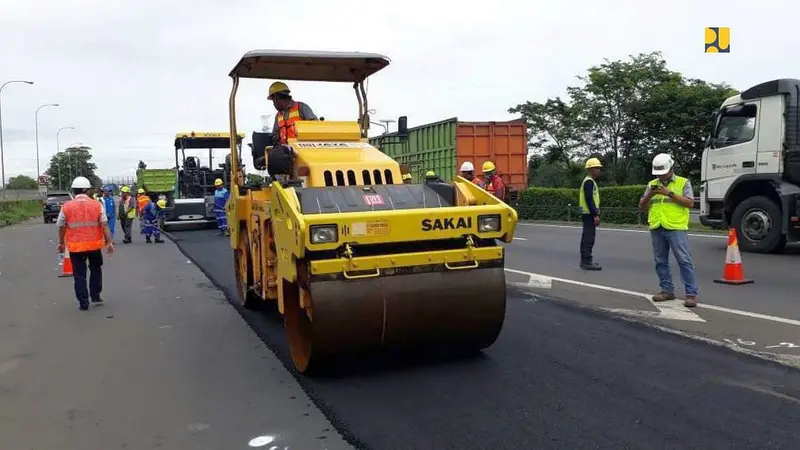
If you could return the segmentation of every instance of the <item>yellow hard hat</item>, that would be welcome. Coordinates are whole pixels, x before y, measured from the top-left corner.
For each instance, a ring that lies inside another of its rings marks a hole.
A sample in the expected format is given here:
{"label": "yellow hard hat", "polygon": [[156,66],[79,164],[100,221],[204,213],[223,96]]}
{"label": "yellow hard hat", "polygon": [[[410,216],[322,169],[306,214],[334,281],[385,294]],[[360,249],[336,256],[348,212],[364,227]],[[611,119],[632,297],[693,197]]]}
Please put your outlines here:
{"label": "yellow hard hat", "polygon": [[490,172],[495,171],[496,167],[495,166],[491,161],[488,161],[482,164],[482,172],[487,173],[485,172]]}
{"label": "yellow hard hat", "polygon": [[596,168],[601,168],[603,167],[601,161],[597,158],[592,157],[588,159],[585,164],[585,169]]}
{"label": "yellow hard hat", "polygon": [[142,188],[139,188],[138,190],[138,194],[144,194],[145,192],[146,191]]}
{"label": "yellow hard hat", "polygon": [[157,206],[160,208],[166,208],[167,204],[166,200],[162,199],[157,202]]}
{"label": "yellow hard hat", "polygon": [[283,92],[290,93],[289,86],[282,82],[278,81],[271,84],[269,88],[269,92],[268,99],[271,100],[276,93]]}
{"label": "yellow hard hat", "polygon": [[222,186],[223,184],[223,183],[222,179],[217,178],[214,182],[214,186]]}
{"label": "yellow hard hat", "polygon": [[120,190],[121,193],[128,193],[130,192],[130,188],[127,186],[123,186]]}
{"label": "yellow hard hat", "polygon": [[408,180],[412,179],[412,178],[411,174],[407,173],[405,174],[403,174],[402,177],[403,180]]}
{"label": "yellow hard hat", "polygon": [[436,176],[435,172],[432,170],[430,170],[426,172],[426,177],[432,177]]}

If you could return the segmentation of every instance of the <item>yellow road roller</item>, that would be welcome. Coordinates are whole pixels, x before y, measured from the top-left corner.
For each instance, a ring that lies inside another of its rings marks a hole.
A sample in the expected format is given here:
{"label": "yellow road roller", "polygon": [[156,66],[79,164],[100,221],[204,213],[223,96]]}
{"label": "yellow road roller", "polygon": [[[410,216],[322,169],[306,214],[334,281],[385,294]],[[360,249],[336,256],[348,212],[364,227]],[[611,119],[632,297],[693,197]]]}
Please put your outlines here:
{"label": "yellow road roller", "polygon": [[[369,144],[367,139],[370,120],[365,80],[391,63],[388,57],[372,53],[269,50],[248,51],[230,72],[233,83],[229,103],[230,136],[237,136],[236,95],[242,78],[350,83],[358,101],[358,118],[354,121],[311,120],[285,121],[286,133],[254,133],[252,145],[253,165],[269,172],[270,185],[245,184],[240,162],[242,155],[236,141],[231,137],[231,197],[227,206],[239,300],[244,307],[255,308],[273,301],[283,318],[291,357],[300,373],[322,370],[337,357],[369,349],[448,345],[479,350],[494,344],[503,326],[506,302],[503,242],[511,243],[518,219],[516,211],[466,179],[457,176],[454,181],[428,180],[423,184],[404,184],[398,163]],[[407,121],[400,119],[398,135],[408,139]]]}

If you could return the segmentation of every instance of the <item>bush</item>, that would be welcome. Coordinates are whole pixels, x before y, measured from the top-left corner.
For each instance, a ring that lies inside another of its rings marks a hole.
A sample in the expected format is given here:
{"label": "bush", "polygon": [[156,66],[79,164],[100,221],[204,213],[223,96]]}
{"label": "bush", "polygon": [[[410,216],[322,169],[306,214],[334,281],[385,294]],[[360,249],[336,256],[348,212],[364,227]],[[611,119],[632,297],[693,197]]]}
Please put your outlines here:
{"label": "bush", "polygon": [[18,223],[28,218],[41,214],[42,203],[38,200],[22,200],[18,201],[0,201],[0,227]]}
{"label": "bush", "polygon": [[[542,220],[565,221],[577,220],[580,216],[579,197],[580,188],[547,188],[531,187],[520,193],[516,207],[521,220]],[[631,185],[627,186],[600,187],[601,207],[601,220],[606,223],[639,224],[646,222],[646,214],[638,212],[638,202],[645,189],[645,185]]]}

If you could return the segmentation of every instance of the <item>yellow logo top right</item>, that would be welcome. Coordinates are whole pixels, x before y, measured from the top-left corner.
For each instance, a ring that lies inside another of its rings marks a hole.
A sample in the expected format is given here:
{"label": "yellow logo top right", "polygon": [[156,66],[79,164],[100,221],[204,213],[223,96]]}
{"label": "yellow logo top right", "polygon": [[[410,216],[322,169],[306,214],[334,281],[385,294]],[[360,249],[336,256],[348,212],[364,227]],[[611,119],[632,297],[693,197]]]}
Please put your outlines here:
{"label": "yellow logo top right", "polygon": [[730,53],[730,27],[705,27],[705,53]]}

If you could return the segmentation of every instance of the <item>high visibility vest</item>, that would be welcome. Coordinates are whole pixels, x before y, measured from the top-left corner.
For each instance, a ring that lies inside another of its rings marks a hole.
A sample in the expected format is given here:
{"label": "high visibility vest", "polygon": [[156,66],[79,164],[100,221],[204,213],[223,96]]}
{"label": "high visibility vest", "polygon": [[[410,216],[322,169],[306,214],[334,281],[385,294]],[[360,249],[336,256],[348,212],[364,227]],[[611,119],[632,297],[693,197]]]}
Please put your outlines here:
{"label": "high visibility vest", "polygon": [[133,199],[130,195],[126,198],[121,198],[119,205],[119,217],[125,217],[129,219],[134,219],[136,216],[137,208],[133,206]]}
{"label": "high visibility vest", "polygon": [[497,196],[496,191],[497,189],[502,187],[504,192],[503,193],[503,198],[498,197],[501,201],[508,202],[508,191],[505,187],[504,183],[499,176],[496,176],[490,180],[485,180],[485,190],[486,190],[493,195]]}
{"label": "high visibility vest", "polygon": [[66,221],[66,233],[65,238],[67,250],[71,253],[76,252],[83,252],[99,250],[103,248],[105,244],[103,229],[100,220],[103,210],[100,203],[84,195],[79,195],[76,198],[65,203],[62,208]]}
{"label": "high visibility vest", "polygon": [[284,119],[284,112],[279,113],[278,120],[279,134],[280,144],[286,145],[288,143],[288,139],[292,138],[296,138],[296,130],[295,123],[301,120],[299,106],[299,102],[295,102],[288,110],[288,118]]}
{"label": "high visibility vest", "polygon": [[[686,231],[689,229],[690,217],[690,210],[676,202],[667,196],[661,194],[657,194],[650,199],[648,216],[649,228],[653,230],[660,227],[667,230],[679,230]],[[677,195],[681,195],[687,179],[675,175],[668,185],[668,189]],[[655,179],[649,184],[661,183],[659,179]]]}
{"label": "high visibility vest", "polygon": [[593,191],[592,195],[595,206],[599,211],[600,205],[600,198],[599,189],[595,181],[591,177],[587,176],[584,179],[581,185],[579,196],[579,201],[580,209],[582,214],[590,214],[589,208],[585,198],[584,188],[587,181],[593,183]]}
{"label": "high visibility vest", "polygon": [[149,202],[150,202],[150,198],[146,195],[142,194],[137,199],[137,210],[140,214],[141,212],[143,207]]}

